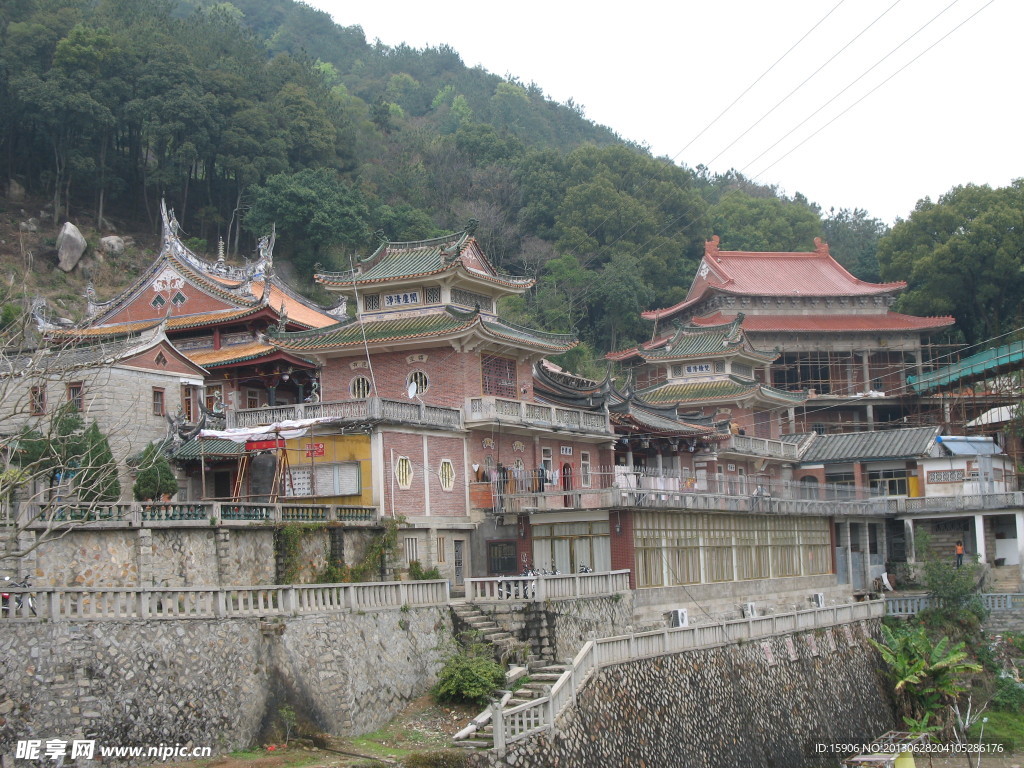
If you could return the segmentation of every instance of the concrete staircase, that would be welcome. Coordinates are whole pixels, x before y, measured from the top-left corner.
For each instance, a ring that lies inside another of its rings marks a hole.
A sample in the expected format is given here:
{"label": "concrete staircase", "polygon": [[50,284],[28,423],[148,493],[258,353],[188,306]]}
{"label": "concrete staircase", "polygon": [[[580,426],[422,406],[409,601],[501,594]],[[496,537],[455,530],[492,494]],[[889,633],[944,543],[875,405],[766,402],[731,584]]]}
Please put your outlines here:
{"label": "concrete staircase", "polygon": [[[500,663],[510,667],[507,677],[510,686],[515,688],[514,692],[503,694],[502,707],[512,707],[546,695],[552,685],[568,667],[527,652],[527,647],[512,634],[504,630],[492,619],[470,604],[455,603],[451,606],[456,634],[492,646],[494,658]],[[483,714],[475,720],[481,721],[477,730],[470,737],[453,742],[456,746],[471,749],[493,749],[493,725],[488,718],[484,723]]]}
{"label": "concrete staircase", "polygon": [[993,566],[990,570],[986,584],[985,591],[995,593],[1017,593],[1021,592],[1020,574],[1020,565],[1006,565],[1004,566]]}

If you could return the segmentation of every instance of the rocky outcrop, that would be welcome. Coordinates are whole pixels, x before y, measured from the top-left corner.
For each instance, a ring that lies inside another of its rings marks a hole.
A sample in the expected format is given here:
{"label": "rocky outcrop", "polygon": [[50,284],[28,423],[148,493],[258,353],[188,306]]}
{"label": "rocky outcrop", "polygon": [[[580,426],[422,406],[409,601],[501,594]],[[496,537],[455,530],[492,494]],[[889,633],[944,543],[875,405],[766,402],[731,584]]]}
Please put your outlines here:
{"label": "rocky outcrop", "polygon": [[58,267],[65,272],[70,272],[77,266],[88,245],[84,237],[75,225],[69,222],[65,222],[56,240],[56,246],[58,250]]}
{"label": "rocky outcrop", "polygon": [[125,243],[124,239],[118,236],[107,236],[100,239],[100,248],[104,254],[119,255],[123,253],[125,249]]}

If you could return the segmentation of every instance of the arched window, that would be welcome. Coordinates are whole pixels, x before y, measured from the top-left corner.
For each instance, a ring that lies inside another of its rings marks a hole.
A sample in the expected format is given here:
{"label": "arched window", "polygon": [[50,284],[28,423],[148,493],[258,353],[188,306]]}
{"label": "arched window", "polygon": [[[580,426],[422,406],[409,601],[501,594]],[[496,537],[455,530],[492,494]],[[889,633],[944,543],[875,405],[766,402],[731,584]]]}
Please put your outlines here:
{"label": "arched window", "polygon": [[369,397],[371,390],[371,382],[366,376],[358,376],[352,379],[350,386],[350,390],[352,397],[360,399]]}
{"label": "arched window", "polygon": [[803,476],[800,481],[800,495],[802,499],[809,500],[817,499],[819,496],[818,488],[820,483],[817,478],[813,476]]}

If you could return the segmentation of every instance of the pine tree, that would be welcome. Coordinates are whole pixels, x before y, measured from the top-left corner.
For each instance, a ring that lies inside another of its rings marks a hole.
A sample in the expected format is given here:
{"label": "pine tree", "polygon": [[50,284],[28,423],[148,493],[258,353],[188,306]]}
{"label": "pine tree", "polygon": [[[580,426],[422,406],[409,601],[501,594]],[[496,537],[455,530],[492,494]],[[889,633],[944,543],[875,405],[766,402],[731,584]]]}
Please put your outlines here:
{"label": "pine tree", "polygon": [[144,451],[140,464],[140,468],[133,487],[133,493],[136,500],[158,500],[164,495],[172,495],[178,492],[177,481],[168,461],[158,444],[150,444]]}
{"label": "pine tree", "polygon": [[79,499],[84,502],[114,502],[120,498],[121,490],[117,468],[108,439],[100,430],[95,420],[85,432],[85,449],[81,462],[81,468],[76,479]]}

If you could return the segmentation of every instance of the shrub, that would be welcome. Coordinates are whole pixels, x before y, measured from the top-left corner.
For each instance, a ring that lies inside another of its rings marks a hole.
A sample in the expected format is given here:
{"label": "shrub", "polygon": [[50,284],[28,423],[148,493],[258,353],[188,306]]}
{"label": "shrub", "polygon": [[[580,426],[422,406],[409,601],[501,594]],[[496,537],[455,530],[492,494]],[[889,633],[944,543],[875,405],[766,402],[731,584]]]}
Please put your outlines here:
{"label": "shrub", "polygon": [[425,570],[418,560],[414,560],[409,563],[409,575],[412,580],[437,580],[441,578],[439,570],[436,566]]}
{"label": "shrub", "polygon": [[440,702],[485,705],[505,681],[505,673],[502,667],[493,659],[473,649],[451,655],[444,663],[437,683],[432,690],[433,697]]}
{"label": "shrub", "polygon": [[173,471],[165,455],[157,444],[149,444],[144,451],[139,466],[139,471],[132,489],[136,501],[159,500],[165,495],[173,495],[178,492],[178,485]]}
{"label": "shrub", "polygon": [[428,752],[414,752],[404,756],[402,764],[405,768],[464,768],[467,764],[467,754],[460,750],[439,750]]}

